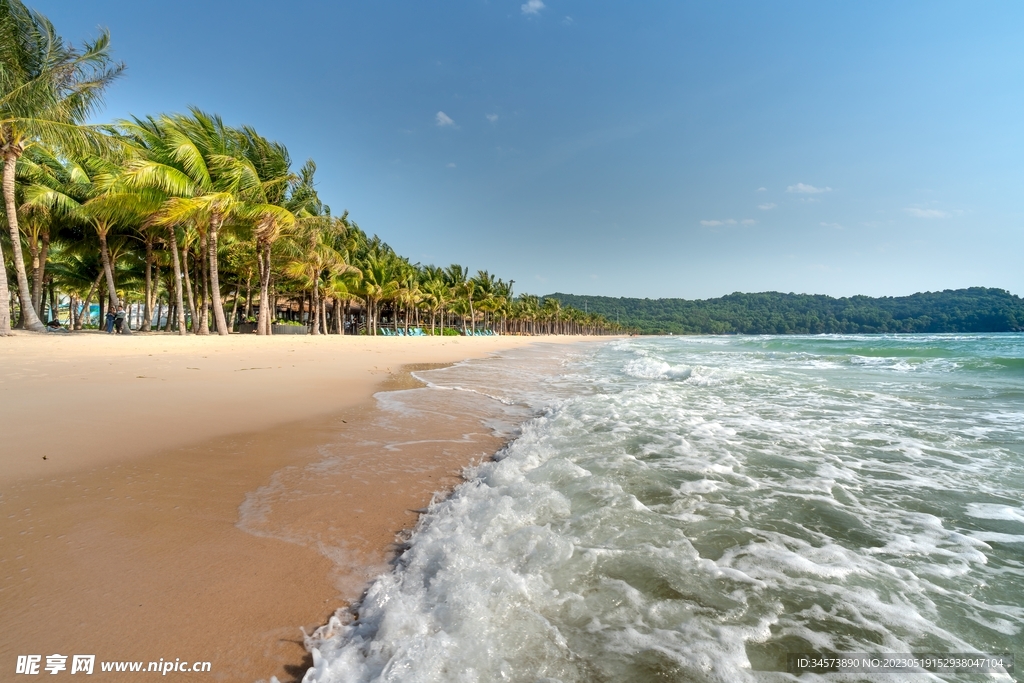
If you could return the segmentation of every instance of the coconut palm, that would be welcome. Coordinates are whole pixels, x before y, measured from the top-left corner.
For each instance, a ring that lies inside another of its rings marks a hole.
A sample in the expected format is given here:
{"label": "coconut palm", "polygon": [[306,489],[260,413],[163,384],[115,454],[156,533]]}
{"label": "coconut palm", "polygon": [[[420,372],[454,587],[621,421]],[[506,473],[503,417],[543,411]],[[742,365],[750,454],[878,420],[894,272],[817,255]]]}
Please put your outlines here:
{"label": "coconut palm", "polygon": [[475,322],[474,295],[476,283],[469,278],[469,269],[458,264],[452,264],[444,271],[446,282],[456,296],[460,297],[457,301],[465,302],[464,306],[459,303],[458,309],[465,309],[465,313],[462,318],[463,324],[463,334],[467,333],[466,316],[469,318],[471,330],[475,334]]}
{"label": "coconut palm", "polygon": [[[24,322],[26,328],[41,331],[43,326],[33,306],[23,257],[20,250],[20,233],[15,201],[15,177],[18,161],[29,148],[38,145],[52,146],[67,151],[99,150],[107,146],[98,130],[80,125],[99,102],[103,89],[122,72],[123,66],[112,61],[109,55],[109,36],[106,32],[77,50],[57,35],[51,23],[42,15],[27,8],[18,0],[0,0],[0,154],[3,160],[3,193]],[[9,298],[5,278],[0,278],[0,336],[10,332]]]}
{"label": "coconut palm", "polygon": [[452,292],[445,282],[439,277],[434,277],[423,282],[420,287],[423,297],[423,301],[431,315],[431,335],[435,334],[436,328],[436,321],[439,314],[442,316],[442,333],[443,331],[443,312],[452,300]]}
{"label": "coconut palm", "polygon": [[[158,213],[167,199],[187,185],[187,175],[182,163],[175,157],[174,140],[167,135],[168,129],[160,118],[148,117],[119,121],[113,129],[117,137],[130,152],[130,161],[126,164],[122,180],[122,199],[127,203],[133,202],[132,195],[142,195],[156,205],[146,217],[144,226],[158,225],[163,228],[163,240],[171,253],[171,264],[173,271],[174,308],[178,335],[187,334],[183,285],[183,277],[186,273],[179,250],[178,230],[185,227],[160,222]],[[195,309],[190,290],[189,297],[189,308]],[[193,309],[193,326],[199,321]]]}
{"label": "coconut palm", "polygon": [[291,257],[285,268],[285,273],[296,279],[311,292],[313,313],[312,318],[311,334],[318,335],[326,332],[326,307],[322,295],[322,288],[331,281],[332,276],[338,276],[357,270],[346,262],[345,254],[338,252],[333,246],[336,234],[346,229],[344,222],[327,214],[300,218],[296,236],[285,241],[285,252]]}
{"label": "coconut palm", "polygon": [[400,288],[395,297],[396,319],[396,329],[397,327],[397,311],[399,304],[404,308],[403,323],[404,330],[407,336],[409,332],[410,319],[418,309],[419,304],[424,300],[424,292],[420,289],[420,285],[415,268],[408,264],[408,260],[402,259],[403,263]]}
{"label": "coconut palm", "polygon": [[[239,134],[225,125],[220,117],[192,108],[189,115],[162,116],[158,124],[162,132],[163,158],[139,158],[129,163],[126,170],[133,187],[158,189],[169,195],[160,208],[157,222],[169,226],[191,223],[199,232],[201,249],[205,252],[204,267],[208,273],[209,293],[218,334],[225,335],[229,333],[220,292],[218,248],[220,230],[225,223],[243,215],[252,203],[259,203],[262,195],[261,181],[254,167],[243,157]],[[203,285],[206,290],[207,281],[205,276]]]}
{"label": "coconut palm", "polygon": [[362,275],[358,292],[366,303],[367,309],[367,330],[370,335],[376,335],[380,313],[380,305],[393,299],[400,289],[400,266],[397,255],[375,236],[368,247],[368,252],[359,265]]}
{"label": "coconut palm", "polygon": [[343,273],[331,273],[328,279],[323,284],[324,295],[330,297],[334,300],[334,318],[335,334],[345,335],[345,321],[349,313],[349,308],[353,300],[359,300],[358,293],[361,287],[362,273],[359,269],[351,265]]}
{"label": "coconut palm", "polygon": [[60,248],[51,265],[50,271],[55,282],[62,291],[71,294],[74,300],[71,306],[71,328],[77,330],[82,329],[83,325],[89,323],[89,308],[104,276],[104,272],[98,258],[98,251],[94,246],[83,241],[79,241]]}
{"label": "coconut palm", "polygon": [[[112,220],[91,216],[84,207],[87,201],[99,195],[101,190],[95,181],[95,172],[78,163],[66,161],[58,171],[51,168],[51,173],[42,173],[40,165],[35,168],[40,171],[30,176],[35,182],[26,186],[23,192],[25,200],[22,206],[23,212],[32,218],[25,222],[30,227],[34,218],[45,216],[50,219],[61,216],[84,223],[92,223],[97,231],[105,273],[107,277],[112,307],[118,304],[115,285],[108,252],[106,238],[112,226]],[[33,239],[31,226],[27,231],[30,237],[30,247],[34,260],[38,259],[37,249],[31,246]]]}
{"label": "coconut palm", "polygon": [[549,334],[559,334],[558,322],[560,321],[562,311],[561,302],[557,299],[549,297],[544,299],[541,308],[541,314],[548,325],[547,329]]}
{"label": "coconut palm", "polygon": [[271,262],[274,244],[296,226],[298,215],[314,215],[312,210],[320,203],[314,188],[315,164],[309,159],[297,176],[290,171],[291,161],[287,149],[279,143],[270,141],[257,134],[253,129],[246,127],[241,130],[240,137],[241,152],[247,162],[255,171],[261,183],[261,203],[250,208],[250,220],[256,245],[256,254],[259,272],[260,295],[257,328],[258,335],[271,335],[272,315],[270,300]]}
{"label": "coconut palm", "polygon": [[49,150],[37,145],[28,149],[19,162],[16,175],[20,186],[22,203],[19,209],[19,228],[25,236],[32,264],[31,284],[32,288],[32,306],[38,316],[42,311],[43,284],[45,280],[51,240],[57,237],[64,223],[61,213],[51,211],[49,207],[37,205],[25,200],[25,187],[39,184],[62,187],[69,179],[66,166]]}

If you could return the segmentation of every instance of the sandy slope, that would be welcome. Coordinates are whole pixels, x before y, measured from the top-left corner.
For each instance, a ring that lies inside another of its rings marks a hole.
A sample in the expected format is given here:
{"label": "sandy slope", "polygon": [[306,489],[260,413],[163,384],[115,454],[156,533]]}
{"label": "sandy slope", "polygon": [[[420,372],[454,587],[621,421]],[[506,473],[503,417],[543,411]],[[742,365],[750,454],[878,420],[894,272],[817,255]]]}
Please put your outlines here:
{"label": "sandy slope", "polygon": [[[402,381],[401,367],[409,364],[448,363],[530,343],[526,338],[209,337],[74,335],[22,335],[0,340],[0,612],[0,670],[13,671],[18,654],[96,654],[98,660],[211,660],[212,674],[167,674],[176,680],[254,680],[276,675],[284,682],[299,674],[304,653],[298,628],[318,625],[380,569],[396,532],[411,525],[432,492],[452,485],[461,466],[494,444],[479,440],[470,447],[412,451],[382,469],[358,430],[371,423],[374,390]],[[351,437],[352,464],[338,484],[338,510],[306,510],[296,501],[293,524],[316,517],[350,539],[345,568],[325,558],[312,543],[292,543],[246,533],[237,527],[241,502],[280,469],[317,461],[317,444]],[[127,680],[132,675],[95,673],[93,680]]]}

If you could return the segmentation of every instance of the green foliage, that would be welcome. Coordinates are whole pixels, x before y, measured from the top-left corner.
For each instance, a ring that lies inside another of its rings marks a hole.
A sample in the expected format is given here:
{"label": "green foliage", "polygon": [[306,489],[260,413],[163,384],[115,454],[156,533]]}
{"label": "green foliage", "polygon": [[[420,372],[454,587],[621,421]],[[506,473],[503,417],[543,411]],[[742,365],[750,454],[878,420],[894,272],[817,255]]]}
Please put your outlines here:
{"label": "green foliage", "polygon": [[974,287],[966,289],[918,293],[910,296],[873,298],[865,296],[835,298],[827,296],[772,292],[748,294],[738,293],[707,300],[619,298],[571,295],[559,293],[549,295],[544,299],[555,299],[566,305],[596,313],[646,334],[777,334],[932,333],[1005,332],[1024,331],[1024,299],[1001,289]]}

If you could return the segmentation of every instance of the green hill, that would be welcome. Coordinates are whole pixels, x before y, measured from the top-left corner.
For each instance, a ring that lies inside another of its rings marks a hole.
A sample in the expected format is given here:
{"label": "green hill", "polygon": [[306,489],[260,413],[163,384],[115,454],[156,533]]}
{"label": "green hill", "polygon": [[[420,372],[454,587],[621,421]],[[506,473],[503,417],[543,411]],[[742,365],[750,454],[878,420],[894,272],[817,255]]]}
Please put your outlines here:
{"label": "green hill", "polygon": [[771,292],[747,294],[736,293],[719,298],[702,300],[617,298],[556,293],[547,296],[573,307],[601,315],[647,334],[764,334],[877,333],[947,333],[1024,331],[1024,299],[1001,289],[973,287],[965,289],[918,293],[903,297],[866,297],[833,298],[829,296]]}

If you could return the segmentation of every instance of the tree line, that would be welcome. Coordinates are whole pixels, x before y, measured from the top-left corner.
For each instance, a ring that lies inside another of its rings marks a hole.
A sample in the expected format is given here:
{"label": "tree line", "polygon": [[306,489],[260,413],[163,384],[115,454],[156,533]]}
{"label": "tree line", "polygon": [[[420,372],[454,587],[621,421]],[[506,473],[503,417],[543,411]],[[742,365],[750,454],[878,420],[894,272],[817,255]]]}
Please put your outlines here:
{"label": "tree line", "polygon": [[[311,334],[400,332],[444,333],[595,334],[619,331],[620,327],[595,312],[583,312],[556,299],[513,294],[512,282],[456,264],[444,268],[410,262],[375,235],[369,237],[345,212],[336,216],[318,194],[312,159],[295,169],[286,147],[247,126],[230,127],[220,117],[197,108],[181,113],[134,117],[104,125],[85,125],[107,87],[123,74],[124,65],[112,60],[108,33],[77,48],[59,37],[49,19],[16,0],[0,0],[0,144],[6,229],[0,241],[0,337],[15,327],[42,332],[53,321],[75,330],[102,324],[104,313],[126,305],[141,311],[138,330],[225,335],[246,324],[259,334],[272,334],[275,322],[301,321]],[[99,319],[93,322],[94,304],[99,305]]]}
{"label": "tree line", "polygon": [[964,289],[917,293],[909,296],[876,298],[864,296],[834,298],[829,296],[771,292],[747,294],[737,293],[707,300],[614,298],[556,293],[547,296],[570,306],[595,312],[645,334],[794,334],[947,333],[1024,332],[1024,299],[1001,289],[973,287]]}

